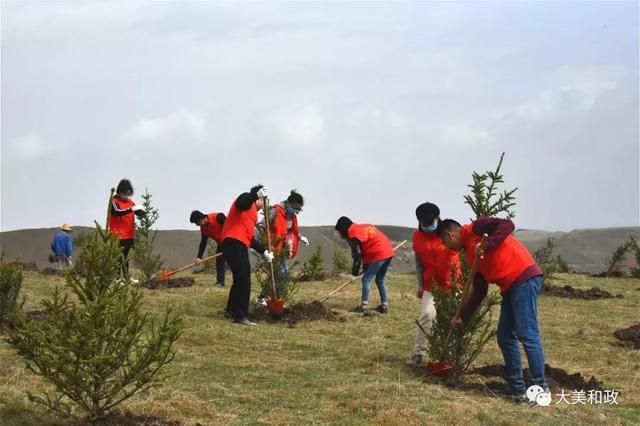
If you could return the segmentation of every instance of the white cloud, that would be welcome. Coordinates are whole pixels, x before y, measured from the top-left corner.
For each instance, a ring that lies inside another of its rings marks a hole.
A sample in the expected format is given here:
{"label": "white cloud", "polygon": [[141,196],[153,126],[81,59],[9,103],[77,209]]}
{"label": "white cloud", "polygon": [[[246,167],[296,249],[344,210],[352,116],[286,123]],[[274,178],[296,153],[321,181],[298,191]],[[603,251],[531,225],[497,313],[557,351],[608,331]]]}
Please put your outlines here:
{"label": "white cloud", "polygon": [[46,148],[38,132],[32,131],[27,134],[10,140],[9,145],[12,154],[22,158],[34,158],[43,156],[45,154]]}
{"label": "white cloud", "polygon": [[297,145],[310,146],[318,144],[322,141],[325,129],[325,119],[321,111],[316,106],[306,106],[296,109],[290,109],[277,111],[267,116],[265,123],[275,134],[279,138],[286,144]]}
{"label": "white cloud", "polygon": [[206,140],[207,134],[207,125],[206,120],[203,115],[181,109],[165,117],[153,119],[144,119],[139,121],[133,125],[124,133],[123,138],[124,142],[138,147],[163,147],[180,144],[181,145],[187,144],[194,145],[202,144]]}

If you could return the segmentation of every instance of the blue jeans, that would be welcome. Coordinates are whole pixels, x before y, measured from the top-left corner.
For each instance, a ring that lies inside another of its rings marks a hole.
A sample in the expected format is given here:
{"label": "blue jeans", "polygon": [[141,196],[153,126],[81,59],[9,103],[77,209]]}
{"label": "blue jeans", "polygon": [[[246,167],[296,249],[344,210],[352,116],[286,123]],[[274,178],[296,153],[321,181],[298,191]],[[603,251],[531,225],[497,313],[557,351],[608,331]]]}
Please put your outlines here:
{"label": "blue jeans", "polygon": [[533,278],[510,289],[502,295],[501,309],[497,333],[497,340],[505,361],[506,379],[513,393],[524,393],[526,389],[522,371],[521,357],[519,343],[523,346],[527,359],[530,371],[534,384],[546,388],[544,354],[541,342],[537,318],[537,301],[542,285],[542,276]]}
{"label": "blue jeans", "polygon": [[388,304],[385,282],[385,277],[391,262],[392,258],[379,261],[366,265],[363,278],[362,279],[362,304],[368,304],[371,282],[374,278],[380,294],[381,303],[384,305]]}

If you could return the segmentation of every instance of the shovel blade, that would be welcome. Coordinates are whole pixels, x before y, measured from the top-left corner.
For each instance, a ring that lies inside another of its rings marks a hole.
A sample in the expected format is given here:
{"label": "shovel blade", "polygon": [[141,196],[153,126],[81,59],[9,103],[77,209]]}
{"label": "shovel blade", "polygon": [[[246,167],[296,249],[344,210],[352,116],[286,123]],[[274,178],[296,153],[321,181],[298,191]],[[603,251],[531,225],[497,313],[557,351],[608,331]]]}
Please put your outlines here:
{"label": "shovel blade", "polygon": [[283,299],[275,298],[276,299],[272,298],[268,300],[267,301],[267,308],[270,314],[275,315],[282,315],[284,312],[284,301]]}
{"label": "shovel blade", "polygon": [[438,377],[448,377],[450,374],[453,367],[451,364],[447,364],[437,361],[429,361],[427,365],[427,374]]}
{"label": "shovel blade", "polygon": [[166,270],[158,273],[158,279],[161,280],[166,280],[172,276],[175,272],[171,270]]}

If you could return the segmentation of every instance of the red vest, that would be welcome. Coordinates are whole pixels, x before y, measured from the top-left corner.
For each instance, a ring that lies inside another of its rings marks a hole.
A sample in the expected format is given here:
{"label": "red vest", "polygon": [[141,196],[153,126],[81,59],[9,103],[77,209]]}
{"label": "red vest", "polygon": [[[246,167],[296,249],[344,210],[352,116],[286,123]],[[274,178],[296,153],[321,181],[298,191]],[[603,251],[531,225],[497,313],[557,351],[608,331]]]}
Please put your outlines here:
{"label": "red vest", "polygon": [[[524,245],[511,234],[500,245],[485,253],[484,258],[480,260],[477,271],[483,275],[487,282],[497,284],[500,288],[501,292],[506,292],[517,278],[528,268],[536,263],[532,256]],[[470,267],[474,259],[476,246],[481,241],[481,237],[477,235],[473,232],[472,225],[464,225],[461,230],[461,236],[468,263]]]}
{"label": "red vest", "polygon": [[394,255],[393,249],[390,241],[380,230],[373,225],[367,224],[357,224],[353,223],[348,230],[348,239],[355,238],[361,243],[363,260],[363,264],[368,265],[374,262],[387,259],[393,257]]}
{"label": "red vest", "polygon": [[292,227],[290,233],[287,228],[287,218],[285,209],[280,205],[274,205],[275,211],[275,217],[273,222],[272,231],[274,241],[278,240],[276,250],[281,251],[284,247],[285,243],[291,246],[291,251],[289,254],[289,258],[293,258],[296,256],[298,248],[299,231],[297,217],[296,213],[292,215]]}
{"label": "red vest", "polygon": [[249,210],[243,211],[236,208],[235,200],[230,209],[223,227],[222,230],[221,240],[223,241],[228,238],[232,238],[241,242],[249,248],[255,234],[255,227],[258,217],[256,204],[254,202]]}
{"label": "red vest", "polygon": [[[117,235],[120,240],[131,239],[135,238],[135,215],[132,211],[124,215],[118,216],[110,214],[109,221],[109,228],[111,232]],[[118,209],[124,210],[132,207],[136,204],[130,199],[122,200],[119,196],[113,197],[113,201],[116,205]]]}
{"label": "red vest", "polygon": [[222,236],[222,226],[217,221],[217,215],[220,213],[215,212],[207,214],[208,224],[200,227],[202,234],[203,234],[212,239],[219,245],[222,243],[221,234]]}
{"label": "red vest", "polygon": [[457,252],[447,248],[435,232],[427,233],[417,230],[413,233],[413,249],[424,267],[423,280],[423,289],[431,292],[434,279],[440,289],[450,292],[451,288],[451,276],[455,275],[458,286],[461,282],[462,278],[459,257]]}

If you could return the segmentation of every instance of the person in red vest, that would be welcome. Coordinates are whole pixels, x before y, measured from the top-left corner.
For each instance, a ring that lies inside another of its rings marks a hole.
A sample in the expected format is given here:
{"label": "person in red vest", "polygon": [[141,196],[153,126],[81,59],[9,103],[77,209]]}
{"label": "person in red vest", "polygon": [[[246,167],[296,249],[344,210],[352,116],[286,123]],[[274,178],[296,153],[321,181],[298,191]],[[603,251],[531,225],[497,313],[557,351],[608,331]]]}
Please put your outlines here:
{"label": "person in red vest", "polygon": [[[206,248],[209,237],[216,242],[216,254],[221,253],[222,235],[222,228],[226,219],[225,214],[216,212],[205,214],[197,210],[193,210],[190,216],[190,222],[200,227],[201,233],[201,238],[195,263],[200,264]],[[225,287],[225,264],[224,257],[220,256],[216,258],[216,287],[221,288]]]}
{"label": "person in red vest", "polygon": [[[279,204],[275,204],[269,208],[269,216],[271,237],[274,245],[274,256],[285,249],[287,259],[292,259],[296,257],[298,251],[299,241],[308,246],[310,241],[299,232],[298,220],[297,216],[302,210],[304,203],[304,197],[294,189],[290,193],[287,199]],[[264,236],[265,220],[263,218],[258,225],[258,230],[264,241]],[[266,306],[266,295],[261,293],[258,297],[256,303]],[[283,273],[287,273],[289,269],[286,261],[279,267]]]}
{"label": "person in red vest", "polygon": [[415,211],[418,222],[418,228],[413,234],[413,249],[415,254],[416,274],[418,285],[416,297],[421,300],[421,312],[416,329],[414,355],[405,363],[409,366],[416,367],[421,365],[426,355],[428,347],[428,342],[424,332],[429,332],[436,315],[436,308],[432,288],[435,283],[442,291],[451,292],[451,279],[454,275],[456,283],[461,281],[461,271],[458,253],[446,247],[436,232],[440,219],[440,211],[437,205],[428,202],[419,205]]}
{"label": "person in red vest", "polygon": [[235,323],[248,326],[256,324],[248,319],[248,315],[251,285],[251,267],[248,251],[249,247],[262,254],[268,262],[272,261],[274,256],[272,252],[266,249],[255,237],[258,211],[263,205],[263,200],[267,195],[267,189],[262,185],[256,185],[249,192],[241,193],[231,206],[222,230],[221,238],[222,242],[221,249],[224,257],[232,272],[233,281],[228,298],[225,316],[233,319]]}
{"label": "person in red vest", "polygon": [[354,280],[359,276],[361,263],[363,265],[362,292],[361,304],[351,311],[362,313],[368,311],[368,302],[371,282],[374,278],[380,294],[381,304],[375,310],[384,314],[389,313],[387,294],[385,284],[385,277],[394,254],[390,240],[374,225],[353,223],[348,217],[342,216],[337,221],[335,228],[343,239],[347,240],[350,246],[353,260],[352,273]]}
{"label": "person in red vest", "polygon": [[142,206],[137,206],[131,198],[134,192],[131,182],[127,179],[122,179],[119,183],[116,189],[116,194],[112,200],[109,218],[109,230],[119,238],[123,256],[122,273],[124,278],[136,282],[138,281],[129,277],[129,264],[128,255],[130,251],[134,246],[135,230],[135,216],[144,217],[146,214]]}
{"label": "person in red vest", "polygon": [[[505,362],[506,376],[511,392],[511,399],[524,404],[528,403],[522,369],[519,343],[523,346],[526,355],[533,384],[540,386],[548,393],[548,388],[545,378],[545,364],[537,317],[537,301],[543,284],[542,271],[525,246],[511,234],[516,228],[511,220],[495,218],[481,218],[469,224],[462,226],[456,221],[449,219],[442,221],[438,230],[438,234],[448,248],[458,251],[464,250],[469,265],[472,265],[477,249],[482,257],[479,261],[471,295],[464,307],[460,316],[452,319],[452,327],[457,327],[470,318],[486,296],[489,282],[499,285],[502,296],[501,308],[497,332],[497,340]],[[480,244],[481,236],[486,234],[488,236],[483,248]]]}

